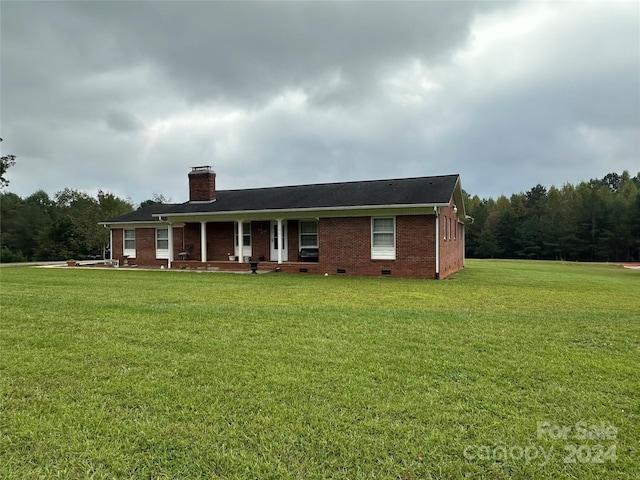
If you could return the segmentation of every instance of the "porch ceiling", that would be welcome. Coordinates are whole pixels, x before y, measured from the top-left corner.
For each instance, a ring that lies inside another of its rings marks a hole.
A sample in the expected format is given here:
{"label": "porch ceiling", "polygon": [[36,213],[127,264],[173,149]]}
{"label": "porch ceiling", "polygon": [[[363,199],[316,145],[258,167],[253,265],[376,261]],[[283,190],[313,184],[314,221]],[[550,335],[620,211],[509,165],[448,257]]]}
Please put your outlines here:
{"label": "porch ceiling", "polygon": [[154,216],[173,222],[221,222],[245,220],[255,221],[280,219],[285,220],[313,218],[370,216],[391,215],[423,215],[434,214],[434,207],[446,205],[408,206],[391,206],[366,208],[358,207],[338,209],[299,209],[295,210],[243,211],[218,213],[204,212],[196,214],[192,213],[173,213]]}

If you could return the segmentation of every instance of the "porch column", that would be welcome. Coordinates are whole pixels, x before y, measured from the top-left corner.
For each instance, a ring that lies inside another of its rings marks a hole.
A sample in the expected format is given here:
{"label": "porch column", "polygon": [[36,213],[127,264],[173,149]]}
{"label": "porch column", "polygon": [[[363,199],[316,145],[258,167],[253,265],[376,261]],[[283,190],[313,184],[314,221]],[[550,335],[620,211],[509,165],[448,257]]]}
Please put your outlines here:
{"label": "porch column", "polygon": [[201,221],[201,233],[200,237],[201,247],[201,262],[205,263],[207,260],[208,255],[207,254],[206,230],[206,221]]}
{"label": "porch column", "polygon": [[278,264],[282,264],[282,256],[283,240],[282,223],[282,219],[277,219],[277,262]]}
{"label": "porch column", "polygon": [[238,227],[238,263],[243,263],[243,222],[244,221],[241,220],[237,221]]}
{"label": "porch column", "polygon": [[169,249],[168,256],[168,269],[170,269],[173,261],[174,259],[174,251],[173,253],[174,247],[173,230],[173,226],[170,222],[168,225],[168,251]]}

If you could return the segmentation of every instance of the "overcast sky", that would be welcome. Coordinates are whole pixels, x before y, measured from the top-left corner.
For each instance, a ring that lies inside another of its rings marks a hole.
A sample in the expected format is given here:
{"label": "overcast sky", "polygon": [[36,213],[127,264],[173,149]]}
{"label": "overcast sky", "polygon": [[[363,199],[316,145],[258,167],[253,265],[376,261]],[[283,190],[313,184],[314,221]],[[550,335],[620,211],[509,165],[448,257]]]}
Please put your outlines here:
{"label": "overcast sky", "polygon": [[175,202],[187,201],[189,167],[210,164],[217,173],[218,190],[324,182],[395,178],[460,173],[464,190],[485,198],[525,191],[538,184],[559,186],[627,170],[633,175],[640,171],[640,2],[321,2],[63,2],[1,1],[1,87],[0,130],[2,153],[17,155],[17,164],[8,171],[9,190],[25,197],[41,188],[51,195],[67,186],[94,194],[100,189],[140,203],[158,193]]}

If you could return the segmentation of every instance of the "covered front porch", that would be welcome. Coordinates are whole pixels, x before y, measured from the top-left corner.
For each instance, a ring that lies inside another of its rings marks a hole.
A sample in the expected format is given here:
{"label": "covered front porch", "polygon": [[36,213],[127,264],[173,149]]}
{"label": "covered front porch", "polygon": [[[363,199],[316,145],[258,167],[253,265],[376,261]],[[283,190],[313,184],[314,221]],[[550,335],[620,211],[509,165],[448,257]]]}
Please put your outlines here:
{"label": "covered front porch", "polygon": [[281,271],[294,271],[298,274],[301,270],[314,271],[319,257],[318,240],[318,219],[260,219],[256,220],[240,218],[235,220],[214,218],[206,220],[179,222],[169,220],[167,254],[168,268],[237,271],[248,270],[251,262],[260,262],[260,270]]}

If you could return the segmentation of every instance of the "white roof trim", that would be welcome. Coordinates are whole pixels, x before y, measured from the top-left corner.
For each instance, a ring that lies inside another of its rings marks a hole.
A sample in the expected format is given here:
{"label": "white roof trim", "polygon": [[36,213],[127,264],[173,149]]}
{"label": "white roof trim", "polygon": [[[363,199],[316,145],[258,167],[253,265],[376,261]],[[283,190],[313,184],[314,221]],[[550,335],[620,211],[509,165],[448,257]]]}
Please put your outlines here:
{"label": "white roof trim", "polygon": [[144,227],[155,228],[169,225],[169,222],[162,220],[158,220],[157,222],[143,221],[114,222],[100,222],[99,225],[102,225],[108,228],[123,226],[134,225],[140,227]]}

